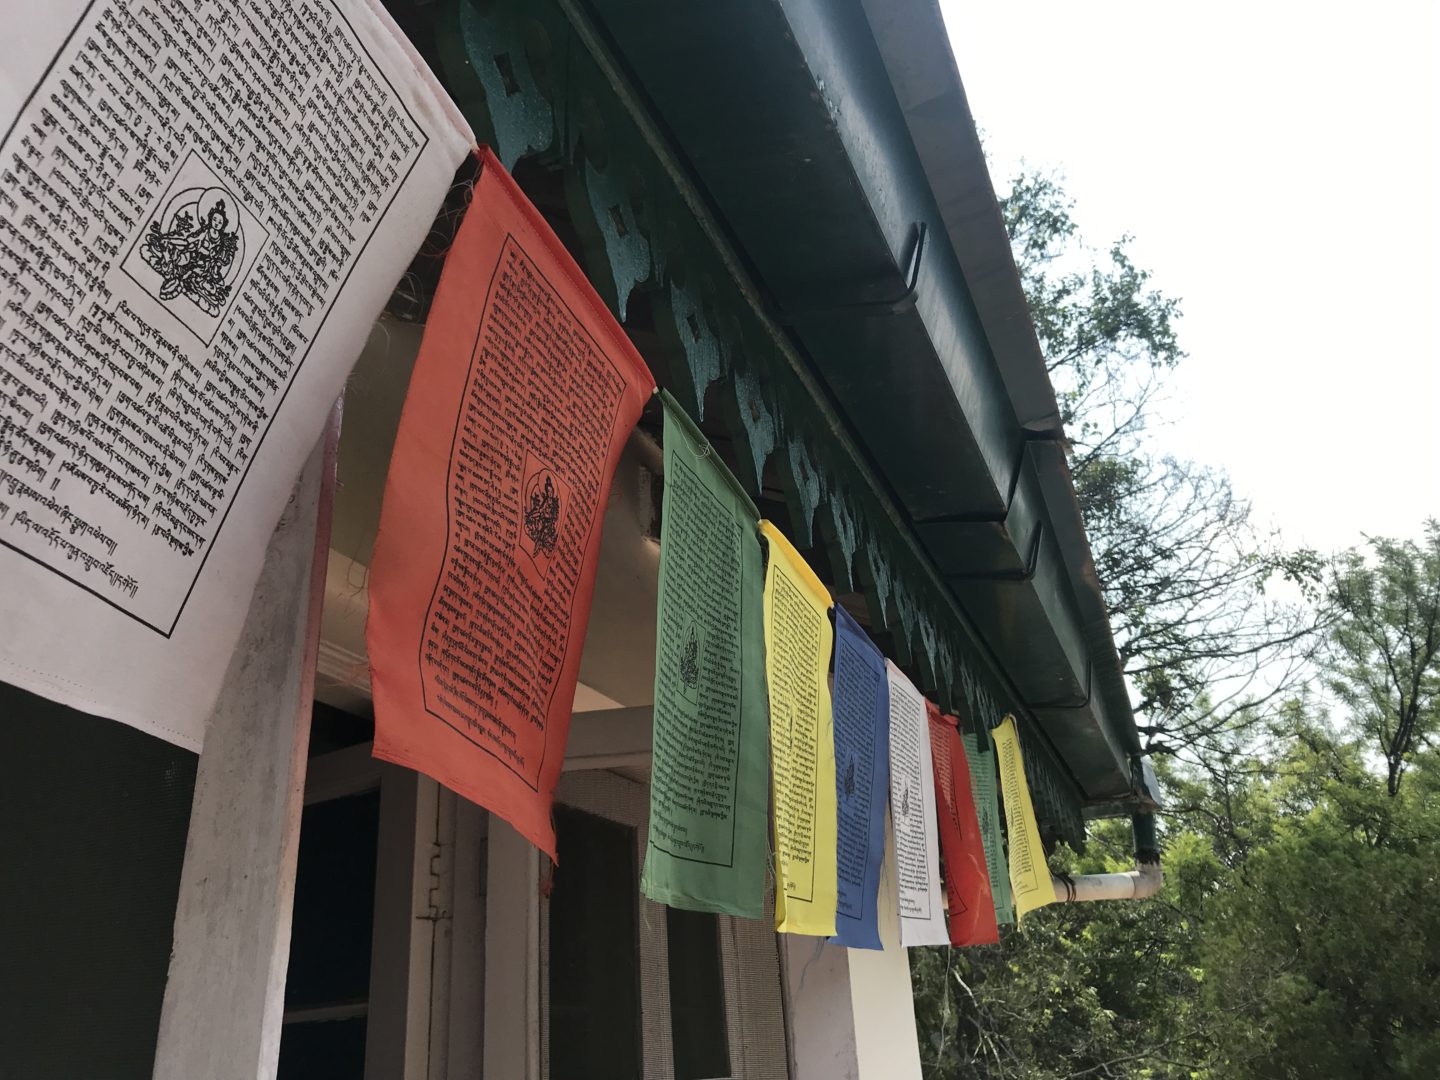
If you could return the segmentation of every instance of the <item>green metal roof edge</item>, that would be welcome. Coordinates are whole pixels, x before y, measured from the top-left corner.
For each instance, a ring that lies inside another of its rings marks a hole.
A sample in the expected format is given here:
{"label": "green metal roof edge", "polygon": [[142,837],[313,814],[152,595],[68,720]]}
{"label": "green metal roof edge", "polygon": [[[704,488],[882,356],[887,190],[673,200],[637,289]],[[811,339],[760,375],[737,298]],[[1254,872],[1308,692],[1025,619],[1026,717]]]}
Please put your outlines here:
{"label": "green metal roof edge", "polygon": [[[888,489],[772,310],[771,302],[695,177],[687,170],[610,41],[576,0],[476,5],[464,0],[447,0],[436,28],[448,83],[479,133],[495,145],[508,165],[528,156],[550,161],[563,169],[568,200],[586,246],[583,262],[623,321],[628,299],[637,288],[650,296],[671,359],[682,357],[666,380],[685,406],[700,415],[709,396],[754,464],[753,484],[766,461],[778,466],[801,534],[796,540],[825,548],[837,566],[837,578],[862,590],[926,690],[952,706],[963,701],[972,716],[989,725],[1011,710],[1025,716],[1022,698],[944,582]],[[1081,798],[1068,769],[1028,716],[1027,764],[1041,809],[1057,836],[1082,844]],[[493,61],[504,54],[506,73]]]}
{"label": "green metal roof edge", "polygon": [[1097,683],[1091,693],[1102,699],[1109,718],[1105,726],[1127,757],[1138,757],[1141,749],[1121,664],[1064,450],[1064,435],[1053,388],[1037,337],[979,135],[949,40],[950,29],[936,0],[861,0],[927,177],[936,193],[954,193],[938,199],[947,230],[1023,427],[1040,441],[1033,447],[1047,505],[1078,605]]}

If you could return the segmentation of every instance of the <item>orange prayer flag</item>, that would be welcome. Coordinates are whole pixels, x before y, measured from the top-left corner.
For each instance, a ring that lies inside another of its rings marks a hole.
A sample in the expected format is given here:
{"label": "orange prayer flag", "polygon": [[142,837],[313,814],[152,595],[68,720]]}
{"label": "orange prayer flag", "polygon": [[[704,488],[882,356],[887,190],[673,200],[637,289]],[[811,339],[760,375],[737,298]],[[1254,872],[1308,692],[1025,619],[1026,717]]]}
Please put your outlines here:
{"label": "orange prayer flag", "polygon": [[371,576],[367,636],[376,719],[375,756],[418,770],[505,819],[553,858],[556,852],[551,806],[562,765],[597,567],[603,515],[618,458],[655,384],[642,358],[532,204],[487,149],[472,200],[446,260],[406,399],[387,481]]}
{"label": "orange prayer flag", "polygon": [[932,758],[937,795],[937,811],[947,897],[950,939],[952,946],[998,943],[998,929],[985,852],[973,799],[968,765],[956,717],[941,714],[937,706],[927,700],[932,748]]}

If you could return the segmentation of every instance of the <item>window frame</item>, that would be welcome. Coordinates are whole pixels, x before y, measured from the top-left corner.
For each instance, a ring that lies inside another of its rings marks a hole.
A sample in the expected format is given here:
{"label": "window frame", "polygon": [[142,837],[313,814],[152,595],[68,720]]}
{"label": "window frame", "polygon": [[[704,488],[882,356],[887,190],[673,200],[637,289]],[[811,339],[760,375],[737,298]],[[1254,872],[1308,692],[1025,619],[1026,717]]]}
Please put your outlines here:
{"label": "window frame", "polygon": [[[444,1080],[446,1076],[479,1077],[482,1035],[473,1018],[482,1007],[484,912],[483,878],[486,814],[424,776],[373,758],[369,742],[316,756],[308,761],[304,797],[306,806],[376,790],[380,791],[380,819],[376,855],[376,888],[369,987],[365,1007],[348,1011],[367,1018],[364,1080]],[[322,1019],[326,1009],[293,1010],[284,1017],[287,1024]]]}
{"label": "window frame", "polygon": [[[487,856],[484,1076],[516,1080],[547,1080],[548,1051],[545,1015],[548,993],[548,902],[543,898],[542,873],[549,860],[506,824],[492,815]],[[648,826],[649,784],[612,770],[649,770],[651,758],[651,709],[643,707],[575,714],[557,802],[632,826],[636,830],[637,866],[643,862]],[[747,1021],[757,1015],[779,1016],[786,1009],[780,943],[769,921],[717,917],[731,1074],[713,1080],[767,1080],[791,1074],[784,1037],[767,1039]],[[644,1080],[674,1080],[665,907],[639,896]],[[740,963],[741,957],[775,957],[775,967],[761,972]]]}

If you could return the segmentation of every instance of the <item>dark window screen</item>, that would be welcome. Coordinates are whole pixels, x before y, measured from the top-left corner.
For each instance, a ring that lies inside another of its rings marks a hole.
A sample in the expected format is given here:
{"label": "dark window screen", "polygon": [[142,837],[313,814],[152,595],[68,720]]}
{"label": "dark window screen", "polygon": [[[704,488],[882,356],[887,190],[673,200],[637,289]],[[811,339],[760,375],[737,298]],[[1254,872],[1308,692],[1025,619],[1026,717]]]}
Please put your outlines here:
{"label": "dark window screen", "polygon": [[346,1015],[342,1018],[304,1019],[308,1010],[360,1005],[368,998],[375,899],[380,793],[375,791],[308,805],[302,813],[290,955],[285,994],[287,1019],[282,1032],[278,1071],[278,1080],[363,1080],[367,1023],[364,1016]]}
{"label": "dark window screen", "polygon": [[277,1075],[278,1080],[359,1080],[364,1076],[367,1023],[364,1017],[339,1020],[309,1022],[284,1025]]}
{"label": "dark window screen", "polygon": [[668,967],[675,1080],[711,1080],[731,1076],[725,1010],[724,991],[717,918],[713,914],[666,908]]}
{"label": "dark window screen", "polygon": [[562,865],[557,869],[550,899],[548,1048],[550,1080],[640,1080],[642,1072],[638,947],[638,900],[634,829],[566,807],[556,807],[555,815]]}
{"label": "dark window screen", "polygon": [[195,778],[197,756],[117,722],[86,715],[0,683],[0,1080],[149,1079],[152,1070]]}
{"label": "dark window screen", "polygon": [[380,793],[373,791],[305,806],[301,820],[290,955],[285,994],[286,1009],[363,1001],[368,995],[374,912]]}

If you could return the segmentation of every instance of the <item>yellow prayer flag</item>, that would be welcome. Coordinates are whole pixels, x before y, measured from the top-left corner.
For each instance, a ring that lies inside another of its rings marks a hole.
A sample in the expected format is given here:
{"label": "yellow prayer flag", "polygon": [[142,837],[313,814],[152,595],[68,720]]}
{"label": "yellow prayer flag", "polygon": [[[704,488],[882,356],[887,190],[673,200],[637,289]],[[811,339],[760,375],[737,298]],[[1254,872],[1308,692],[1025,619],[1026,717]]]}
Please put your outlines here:
{"label": "yellow prayer flag", "polygon": [[770,548],[763,598],[766,668],[769,695],[777,886],[774,906],[778,931],[828,937],[834,935],[837,900],[837,828],[833,720],[827,677],[833,642],[828,591],[788,541],[770,522],[761,520],[759,527]]}
{"label": "yellow prayer flag", "polygon": [[1008,716],[991,732],[996,746],[1008,836],[1010,878],[1017,917],[1022,917],[1029,911],[1055,902],[1056,898],[1044,852],[1025,775],[1021,750],[1013,716]]}

